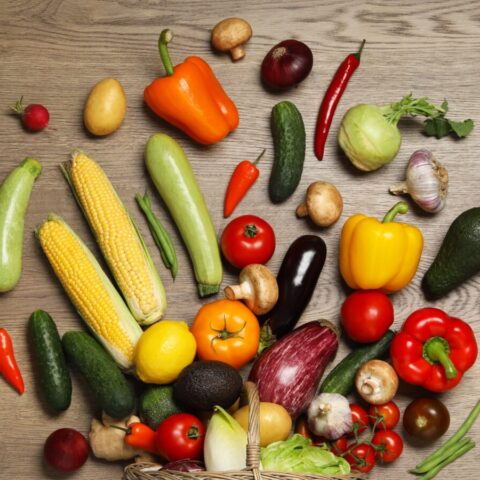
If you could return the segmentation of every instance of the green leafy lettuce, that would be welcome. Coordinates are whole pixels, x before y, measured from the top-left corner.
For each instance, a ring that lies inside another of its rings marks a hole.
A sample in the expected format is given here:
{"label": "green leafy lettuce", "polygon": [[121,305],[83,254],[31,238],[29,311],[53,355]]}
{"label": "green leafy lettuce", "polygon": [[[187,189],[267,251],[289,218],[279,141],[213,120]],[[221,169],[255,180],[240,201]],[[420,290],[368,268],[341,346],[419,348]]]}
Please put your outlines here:
{"label": "green leafy lettuce", "polygon": [[295,434],[287,440],[273,443],[261,450],[261,458],[262,468],[267,471],[308,473],[328,475],[338,475],[350,473],[350,466],[344,458],[338,457],[329,451],[326,445],[317,446],[313,446],[310,440],[298,434]]}

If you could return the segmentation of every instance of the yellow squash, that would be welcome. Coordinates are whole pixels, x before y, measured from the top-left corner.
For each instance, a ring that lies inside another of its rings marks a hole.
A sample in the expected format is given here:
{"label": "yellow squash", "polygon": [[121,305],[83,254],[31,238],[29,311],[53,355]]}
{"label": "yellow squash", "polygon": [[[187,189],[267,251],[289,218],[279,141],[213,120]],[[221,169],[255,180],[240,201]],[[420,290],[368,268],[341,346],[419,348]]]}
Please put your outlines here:
{"label": "yellow squash", "polygon": [[72,160],[63,166],[63,171],[87,219],[99,245],[103,255],[129,308],[139,324],[148,325],[157,321],[163,316],[167,305],[164,287],[141,236],[105,173],[97,163],[83,152],[77,151],[72,154]]}
{"label": "yellow squash", "polygon": [[347,220],[342,230],[340,244],[340,271],[347,284],[354,289],[381,289],[388,293],[400,290],[408,284],[416,273],[423,247],[423,237],[421,231],[416,227],[406,224],[394,222],[394,218],[398,213],[403,214],[407,213],[408,207],[407,202],[399,202],[389,211],[382,222],[361,214],[356,214]]}

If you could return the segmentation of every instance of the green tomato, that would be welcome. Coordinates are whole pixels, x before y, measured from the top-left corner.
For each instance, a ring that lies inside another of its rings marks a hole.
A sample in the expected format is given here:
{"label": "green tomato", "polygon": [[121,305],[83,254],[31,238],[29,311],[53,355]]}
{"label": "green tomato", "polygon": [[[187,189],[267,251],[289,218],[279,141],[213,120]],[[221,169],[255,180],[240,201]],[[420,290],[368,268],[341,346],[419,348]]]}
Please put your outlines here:
{"label": "green tomato", "polygon": [[392,161],[398,153],[401,143],[401,134],[396,125],[388,122],[383,113],[382,108],[375,105],[360,104],[347,111],[342,120],[338,140],[340,146],[355,167],[364,171],[373,171]]}

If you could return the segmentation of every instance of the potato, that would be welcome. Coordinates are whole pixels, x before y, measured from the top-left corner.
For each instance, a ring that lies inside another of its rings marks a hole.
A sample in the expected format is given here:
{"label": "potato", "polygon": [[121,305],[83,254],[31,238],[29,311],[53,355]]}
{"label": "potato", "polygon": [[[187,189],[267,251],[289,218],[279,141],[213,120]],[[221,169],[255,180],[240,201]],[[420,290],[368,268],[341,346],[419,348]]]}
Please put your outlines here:
{"label": "potato", "polygon": [[90,92],[85,105],[84,112],[84,123],[87,130],[94,135],[99,136],[103,136],[111,134],[119,128],[124,119],[126,111],[126,97],[122,86],[115,78],[105,78],[97,83]]}
{"label": "potato", "polygon": [[[285,408],[280,405],[268,402],[260,402],[260,446],[265,447],[274,442],[279,441],[286,440],[290,433],[292,426],[292,420]],[[246,432],[248,430],[248,422],[249,406],[244,406],[235,412],[233,416]]]}

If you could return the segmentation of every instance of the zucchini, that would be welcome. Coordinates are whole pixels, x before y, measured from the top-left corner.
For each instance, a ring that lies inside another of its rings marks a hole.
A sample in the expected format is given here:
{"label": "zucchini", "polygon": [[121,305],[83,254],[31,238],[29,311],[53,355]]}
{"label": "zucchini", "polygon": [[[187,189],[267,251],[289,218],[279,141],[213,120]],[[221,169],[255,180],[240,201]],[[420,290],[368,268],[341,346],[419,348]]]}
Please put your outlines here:
{"label": "zucchini", "polygon": [[91,388],[105,413],[114,418],[124,418],[133,412],[135,404],[135,398],[131,387],[113,359],[95,339],[85,332],[77,331],[70,331],[63,336],[62,343],[68,358],[82,374]]}
{"label": "zucchini", "polygon": [[56,325],[50,315],[46,312],[42,310],[37,310],[31,314],[29,321],[29,328],[31,337],[33,342],[35,358],[39,374],[41,390],[48,405],[55,411],[64,411],[71,405],[72,385],[69,371]]}
{"label": "zucchini", "polygon": [[306,139],[304,123],[301,114],[295,105],[288,101],[283,101],[272,107],[271,124],[275,152],[275,156],[269,183],[269,192],[272,202],[277,203],[284,201],[293,194],[300,181],[304,164],[306,144]]}
{"label": "zucchini", "polygon": [[337,393],[346,396],[353,390],[356,372],[365,362],[383,357],[388,351],[395,334],[392,330],[388,330],[381,339],[376,342],[354,350],[341,361],[328,375],[322,383],[319,392],[322,393]]}
{"label": "zucchini", "polygon": [[185,244],[192,262],[198,287],[198,292],[201,297],[217,293],[223,276],[223,270],[215,231],[201,191],[197,183],[192,169],[184,151],[174,139],[164,134],[153,134],[148,141],[145,150],[145,160],[147,169],[159,194],[166,205],[175,222]]}

